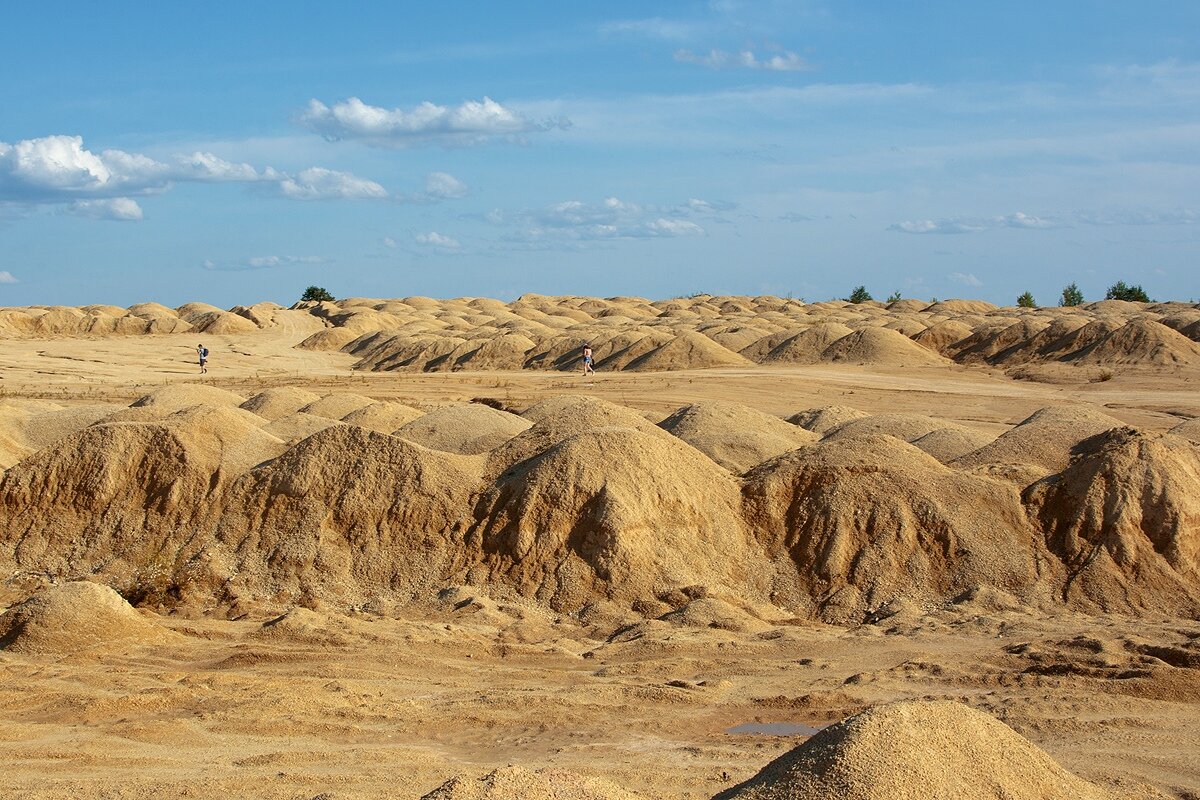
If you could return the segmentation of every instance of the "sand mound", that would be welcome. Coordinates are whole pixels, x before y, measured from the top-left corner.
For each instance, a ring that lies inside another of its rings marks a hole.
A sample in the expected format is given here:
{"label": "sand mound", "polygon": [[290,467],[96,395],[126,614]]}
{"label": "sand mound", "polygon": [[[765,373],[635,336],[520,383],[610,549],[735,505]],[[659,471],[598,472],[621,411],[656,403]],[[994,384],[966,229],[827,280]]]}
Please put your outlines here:
{"label": "sand mound", "polygon": [[460,776],[452,779],[422,797],[421,800],[511,800],[518,797],[524,800],[640,800],[641,796],[601,780],[582,776],[561,769],[545,769],[533,771],[517,766],[508,766],[476,779]]}
{"label": "sand mound", "polygon": [[1051,406],[1039,410],[1013,428],[977,450],[955,459],[952,463],[958,468],[969,469],[989,464],[1027,464],[1045,469],[1044,474],[1060,471],[1068,465],[1072,448],[1083,440],[1109,429],[1122,426],[1121,421],[1100,412],[1085,408]]}
{"label": "sand mound", "polygon": [[627,428],[597,428],[577,434],[507,471],[482,497],[477,515],[482,522],[472,537],[483,554],[484,573],[468,575],[468,583],[479,584],[494,578],[521,587],[521,593],[562,610],[576,610],[596,600],[630,601],[652,597],[669,588],[699,584],[728,587],[732,594],[762,595],[761,583],[769,570],[746,535],[738,513],[738,487],[730,475],[694,449],[665,434],[654,435]]}
{"label": "sand mound", "polygon": [[773,416],[739,404],[714,401],[706,401],[681,408],[659,423],[660,427],[699,450],[722,466],[739,474],[768,459],[817,440],[816,435]]}
{"label": "sand mound", "polygon": [[329,427],[344,425],[341,421],[302,412],[298,412],[280,417],[262,428],[264,432],[279,439],[288,445],[293,445],[312,435]]}
{"label": "sand mound", "polygon": [[821,356],[833,343],[853,333],[852,328],[837,322],[826,322],[819,324],[815,324],[804,331],[778,344],[761,359],[762,364],[813,364],[821,362]]}
{"label": "sand mound", "polygon": [[624,369],[639,371],[666,371],[723,367],[749,366],[752,362],[699,333],[690,331],[679,335],[652,351],[631,361]]}
{"label": "sand mound", "polygon": [[403,440],[350,425],[337,425],[312,435],[264,467],[246,474],[230,488],[215,536],[228,555],[210,568],[224,570],[214,577],[237,592],[297,600],[309,597],[358,600],[384,592],[408,598],[446,583],[453,565],[461,562],[461,535],[468,525],[481,462],[475,458],[429,450]]}
{"label": "sand mound", "polygon": [[659,619],[683,627],[710,628],[729,631],[758,633],[770,629],[771,625],[742,609],[722,599],[713,597],[704,597],[691,600],[680,608],[662,615]]}
{"label": "sand mound", "polygon": [[1170,430],[1170,433],[1187,439],[1196,444],[1200,444],[1200,418],[1194,418],[1181,423]]}
{"label": "sand mound", "polygon": [[248,319],[233,313],[219,310],[190,315],[185,317],[195,331],[213,335],[242,334],[258,331],[258,326]]}
{"label": "sand mound", "polygon": [[788,418],[788,422],[797,425],[818,435],[822,436],[842,424],[851,420],[867,418],[869,414],[850,407],[832,405],[801,411]]}
{"label": "sand mound", "polygon": [[356,410],[342,418],[343,422],[359,426],[382,433],[390,433],[403,426],[421,417],[425,412],[419,410],[398,402],[377,402]]}
{"label": "sand mound", "polygon": [[1102,339],[1072,354],[1069,359],[1081,363],[1115,365],[1141,365],[1148,364],[1168,366],[1200,363],[1200,346],[1187,337],[1158,322],[1148,319],[1135,319],[1107,335]]}
{"label": "sand mound", "polygon": [[298,410],[304,413],[325,417],[334,420],[340,420],[350,413],[375,403],[375,399],[354,393],[337,392],[328,394]]}
{"label": "sand mound", "polygon": [[310,335],[294,346],[298,349],[318,351],[338,351],[360,337],[361,333],[355,330],[344,328],[326,328]]}
{"label": "sand mound", "polygon": [[319,400],[320,396],[312,392],[294,387],[270,388],[259,393],[242,403],[240,407],[268,420],[276,420],[284,416],[295,413],[302,408]]}
{"label": "sand mound", "polygon": [[264,421],[252,413],[239,408],[197,406],[176,412],[162,419],[160,423],[179,431],[193,452],[200,447],[206,448],[218,463],[225,477],[239,474],[282,453],[286,447],[284,441],[261,429]]}
{"label": "sand mound", "polygon": [[891,436],[869,435],[828,440],[759,465],[746,476],[746,519],[769,553],[788,554],[795,564],[803,594],[814,599],[816,614],[830,623],[860,622],[868,611],[901,596],[926,605],[939,604],[975,585],[990,583],[1015,594],[1028,594],[1037,577],[1035,544],[1016,491],[1006,484],[952,471],[918,449]]}
{"label": "sand mound", "polygon": [[75,406],[38,413],[28,418],[22,428],[22,440],[35,451],[46,447],[66,436],[105,419],[113,414],[121,411],[123,407],[112,404],[96,404],[94,405]]}
{"label": "sand mound", "polygon": [[841,438],[873,434],[885,434],[911,442],[939,429],[957,430],[959,426],[919,414],[887,413],[851,419],[832,428],[825,434],[825,438]]}
{"label": "sand mound", "polygon": [[496,448],[531,427],[530,423],[521,417],[480,404],[461,404],[441,407],[423,415],[395,430],[394,435],[432,449],[468,455],[480,454]]}
{"label": "sand mound", "polygon": [[944,320],[934,324],[912,337],[914,341],[946,357],[953,357],[958,348],[957,345],[972,334],[973,329],[961,321],[955,320]]}
{"label": "sand mound", "polygon": [[955,428],[939,428],[910,441],[915,446],[945,464],[977,450],[993,441],[996,437],[980,432]]}
{"label": "sand mound", "polygon": [[1069,573],[1062,597],[1089,610],[1118,611],[1146,611],[1193,616],[1200,612],[1200,453],[1193,444],[1172,435],[1145,434],[1125,427],[1095,436],[1078,447],[1075,461],[1062,473],[1035,484],[1026,491],[1026,502],[1033,508],[1045,532],[1049,548],[1065,562]]}
{"label": "sand mound", "polygon": [[155,390],[133,402],[129,408],[149,408],[163,415],[198,405],[234,407],[238,407],[245,402],[244,398],[232,392],[212,386],[200,384],[177,383],[168,385]]}
{"label": "sand mound", "polygon": [[52,587],[11,608],[0,617],[0,649],[19,653],[64,655],[117,642],[153,642],[165,638],[168,634],[138,613],[119,595],[109,587],[85,581],[77,581]]}
{"label": "sand mound", "polygon": [[1067,772],[1040,749],[995,718],[953,701],[905,702],[872,708],[823,730],[773,762],[748,781],[716,796],[714,800],[901,800],[1097,800],[1110,797],[1101,789]]}
{"label": "sand mound", "polygon": [[868,327],[854,331],[831,344],[821,355],[821,360],[826,362],[899,366],[926,365],[946,365],[948,360],[916,343],[900,332],[879,327]]}
{"label": "sand mound", "polygon": [[543,401],[530,407],[521,415],[524,420],[534,422],[532,427],[492,451],[488,458],[488,474],[493,476],[503,472],[513,465],[542,453],[554,445],[582,431],[608,427],[623,427],[666,438],[674,438],[653,424],[635,410],[587,395],[560,395]]}

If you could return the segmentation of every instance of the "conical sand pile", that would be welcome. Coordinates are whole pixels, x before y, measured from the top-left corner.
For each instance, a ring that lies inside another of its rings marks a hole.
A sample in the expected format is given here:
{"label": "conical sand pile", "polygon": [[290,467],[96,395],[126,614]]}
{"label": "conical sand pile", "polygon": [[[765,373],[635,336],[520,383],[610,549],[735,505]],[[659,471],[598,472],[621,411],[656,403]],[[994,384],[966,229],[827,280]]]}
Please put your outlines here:
{"label": "conical sand pile", "polygon": [[930,365],[943,365],[949,363],[943,357],[917,344],[903,334],[886,328],[868,327],[854,332],[834,342],[821,355],[821,360],[826,362],[899,366]]}
{"label": "conical sand pile", "polygon": [[777,418],[739,404],[708,401],[683,407],[662,421],[660,427],[704,453],[717,463],[735,473],[740,474],[767,459],[816,441],[817,435]]}
{"label": "conical sand pile", "polygon": [[1051,406],[1039,410],[1013,428],[977,450],[955,459],[953,465],[962,469],[969,469],[991,464],[1024,464],[1033,466],[1048,474],[1065,468],[1070,460],[1072,448],[1088,437],[1122,425],[1120,421],[1103,413],[1083,408]]}
{"label": "conical sand pile", "polygon": [[957,703],[945,702],[905,702],[870,709],[824,730],[768,765],[751,780],[718,795],[714,800],[885,800],[1110,800],[1108,793],[1066,771],[1041,750],[995,718]]}
{"label": "conical sand pile", "polygon": [[485,453],[501,445],[530,428],[530,423],[519,416],[494,409],[482,404],[462,404],[442,407],[420,416],[395,430],[394,435],[432,449],[469,455]]}
{"label": "conical sand pile", "polygon": [[940,603],[978,584],[992,584],[1017,595],[1030,595],[1039,577],[1036,562],[1043,548],[1031,536],[1016,490],[1001,483],[952,471],[921,451],[893,437],[875,434],[827,441],[764,463],[746,475],[746,516],[769,553],[787,553],[794,562],[805,595],[814,599],[819,616],[831,622],[859,622],[866,612],[901,596],[926,604]]}
{"label": "conical sand pile", "polygon": [[158,627],[137,612],[119,595],[109,587],[83,581],[64,584],[45,589],[0,615],[0,649],[15,653],[64,655],[117,643],[162,641],[171,634]]}
{"label": "conical sand pile", "polygon": [[[523,587],[523,593],[564,610],[575,610],[597,599],[633,600],[652,597],[664,589],[695,584],[728,586],[735,594],[754,590],[769,573],[763,556],[746,536],[739,514],[738,487],[729,474],[690,447],[666,435],[654,436],[630,428],[596,428],[573,436],[505,473],[481,499],[479,517],[484,521],[471,540],[481,551],[488,578],[503,576],[509,582]],[[468,577],[472,583],[484,582],[474,571]]]}
{"label": "conical sand pile", "polygon": [[1026,495],[1045,532],[1050,549],[1065,562],[1068,572],[1062,598],[1088,609],[1134,612],[1142,611],[1193,616],[1200,612],[1200,453],[1192,443],[1171,435],[1151,435],[1120,427],[1085,442],[1073,462],[1064,472],[1030,487]]}

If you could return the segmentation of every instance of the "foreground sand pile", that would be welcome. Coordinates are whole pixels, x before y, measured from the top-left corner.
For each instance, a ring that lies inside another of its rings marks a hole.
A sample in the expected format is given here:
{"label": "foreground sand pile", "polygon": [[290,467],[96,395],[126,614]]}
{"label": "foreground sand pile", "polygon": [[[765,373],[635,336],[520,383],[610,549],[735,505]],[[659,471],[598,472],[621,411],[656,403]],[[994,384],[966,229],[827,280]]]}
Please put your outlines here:
{"label": "foreground sand pile", "polygon": [[[139,602],[235,610],[247,603],[359,603],[412,600],[454,583],[496,588],[572,613],[603,602],[657,616],[683,604],[663,597],[713,597],[837,623],[856,623],[898,603],[929,610],[972,593],[997,592],[1021,605],[1200,615],[1198,551],[1200,472],[1196,445],[1182,436],[1141,434],[1098,412],[1066,407],[1044,408],[992,442],[977,432],[916,414],[868,414],[843,406],[800,411],[791,418],[824,434],[733,403],[693,402],[654,425],[639,411],[586,395],[551,397],[517,415],[480,404],[447,404],[425,411],[356,394],[270,390],[248,398],[210,387],[177,384],[150,392],[127,408],[84,407],[76,416],[41,400],[0,405],[0,430],[14,442],[13,463],[0,480],[0,569],[105,581]],[[37,450],[22,431],[47,413],[62,423]]]}
{"label": "foreground sand pile", "polygon": [[111,588],[86,581],[78,581],[55,586],[40,592],[0,615],[0,649],[18,653],[64,655],[119,642],[155,642],[166,638],[169,634],[142,616]]}
{"label": "foreground sand pile", "polygon": [[300,349],[341,351],[355,356],[358,370],[434,372],[460,370],[578,369],[583,345],[591,344],[600,371],[644,371],[831,363],[864,364],[891,367],[944,365],[948,362],[1009,368],[1044,366],[1200,368],[1200,314],[1197,306],[1184,303],[1135,303],[1104,301],[1074,308],[1000,308],[978,301],[954,300],[930,304],[905,299],[889,304],[838,301],[811,303],[774,297],[695,296],[654,302],[641,298],[550,297],[529,294],[509,303],[483,298],[434,299],[417,297],[398,299],[347,298],[336,302],[300,303],[288,310],[269,302],[223,310],[203,303],[188,303],[174,310],[151,302],[124,309],[109,306],[0,308],[0,338],[191,333],[213,335],[300,334]]}
{"label": "foreground sand pile", "polygon": [[772,762],[752,779],[716,796],[713,800],[824,800],[835,797],[844,800],[1100,800],[1111,797],[1107,792],[1067,772],[1045,753],[995,718],[955,702],[902,702],[871,709],[821,731],[800,746]]}

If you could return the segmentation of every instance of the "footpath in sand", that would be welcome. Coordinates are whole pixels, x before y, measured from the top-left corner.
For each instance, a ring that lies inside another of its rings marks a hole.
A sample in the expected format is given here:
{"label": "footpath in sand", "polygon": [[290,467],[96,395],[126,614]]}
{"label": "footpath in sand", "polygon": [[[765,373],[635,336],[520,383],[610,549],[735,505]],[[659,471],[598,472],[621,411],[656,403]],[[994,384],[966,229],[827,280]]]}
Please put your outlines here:
{"label": "footpath in sand", "polygon": [[[0,749],[9,797],[596,798],[1190,797],[1199,792],[1200,616],[1200,459],[1193,306],[1122,304],[1034,314],[959,301],[860,308],[759,298],[704,298],[665,302],[526,297],[519,301],[353,301],[304,307],[13,309],[0,319],[0,662]],[[582,336],[596,349],[602,370],[591,380],[570,371]],[[200,340],[212,351],[209,374],[200,377],[191,358]]]}

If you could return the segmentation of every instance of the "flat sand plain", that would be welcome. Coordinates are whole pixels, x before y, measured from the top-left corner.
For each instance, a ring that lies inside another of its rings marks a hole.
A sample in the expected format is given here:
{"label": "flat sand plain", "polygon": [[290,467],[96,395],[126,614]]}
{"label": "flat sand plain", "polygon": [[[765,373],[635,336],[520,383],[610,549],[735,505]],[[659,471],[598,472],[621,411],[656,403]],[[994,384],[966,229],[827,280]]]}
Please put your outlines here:
{"label": "flat sand plain", "polygon": [[[494,580],[483,586],[450,584],[406,601],[341,602],[336,596],[248,600],[213,608],[148,600],[134,613],[154,626],[155,635],[109,633],[102,625],[68,628],[65,643],[0,650],[0,754],[8,798],[418,798],[459,774],[474,778],[507,765],[558,768],[603,779],[650,798],[708,798],[750,777],[806,736],[730,733],[743,723],[784,723],[821,728],[869,707],[897,700],[953,699],[996,716],[1067,769],[1117,796],[1200,798],[1200,621],[1171,611],[1118,612],[1021,602],[982,589],[939,604],[901,602],[872,617],[829,625],[816,614],[772,614],[706,591],[638,613],[612,603],[557,608]],[[248,398],[273,387],[360,395],[424,412],[483,398],[514,412],[566,394],[601,398],[657,422],[683,406],[713,401],[734,403],[784,419],[805,409],[838,406],[870,415],[920,414],[991,440],[1049,405],[1106,415],[1150,435],[1200,416],[1200,370],[1149,365],[1116,367],[1106,377],[1065,367],[1036,381],[1017,380],[988,365],[809,364],[600,373],[592,377],[561,371],[368,372],[354,369],[356,354],[296,347],[313,329],[285,326],[230,334],[167,333],[133,336],[26,336],[0,340],[0,403],[28,411],[35,400],[66,409],[110,404],[114,411],[168,385],[204,385]],[[13,607],[63,577],[12,563],[0,607]],[[208,375],[199,375],[193,359],[198,340],[212,351]],[[1200,518],[1183,519],[1183,546],[1195,549]],[[18,442],[13,464],[28,462]]]}

